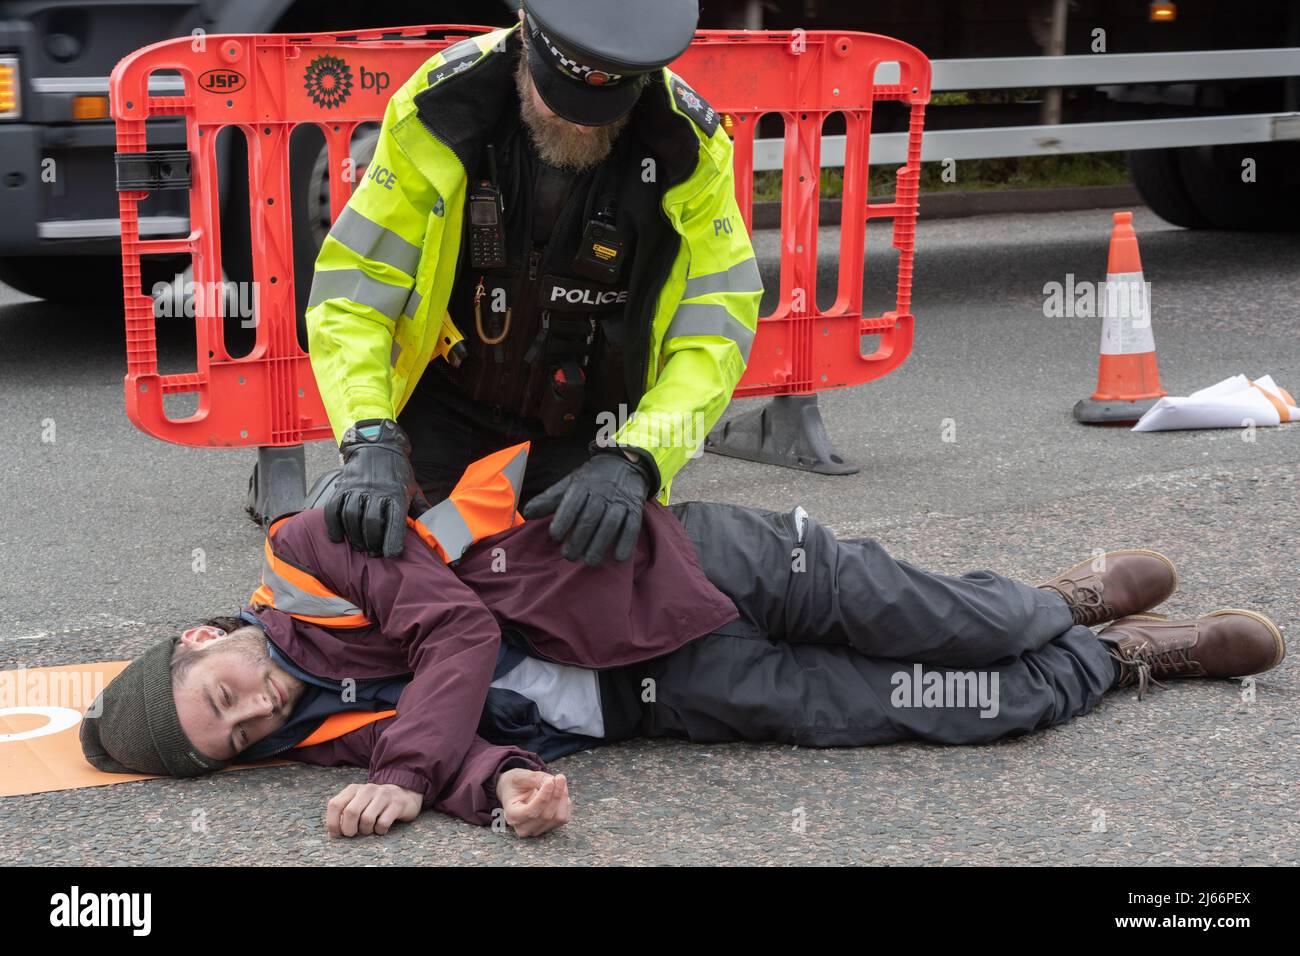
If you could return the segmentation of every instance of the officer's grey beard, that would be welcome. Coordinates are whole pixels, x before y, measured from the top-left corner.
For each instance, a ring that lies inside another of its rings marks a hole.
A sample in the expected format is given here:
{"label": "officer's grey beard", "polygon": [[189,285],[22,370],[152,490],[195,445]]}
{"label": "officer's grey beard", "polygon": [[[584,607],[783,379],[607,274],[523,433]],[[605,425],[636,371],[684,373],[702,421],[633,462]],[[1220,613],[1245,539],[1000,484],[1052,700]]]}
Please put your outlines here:
{"label": "officer's grey beard", "polygon": [[618,136],[630,119],[630,111],[611,124],[596,127],[585,134],[559,117],[542,113],[534,102],[525,44],[518,57],[515,78],[520,100],[521,114],[530,139],[539,156],[550,165],[580,172],[595,166],[604,160],[611,150]]}

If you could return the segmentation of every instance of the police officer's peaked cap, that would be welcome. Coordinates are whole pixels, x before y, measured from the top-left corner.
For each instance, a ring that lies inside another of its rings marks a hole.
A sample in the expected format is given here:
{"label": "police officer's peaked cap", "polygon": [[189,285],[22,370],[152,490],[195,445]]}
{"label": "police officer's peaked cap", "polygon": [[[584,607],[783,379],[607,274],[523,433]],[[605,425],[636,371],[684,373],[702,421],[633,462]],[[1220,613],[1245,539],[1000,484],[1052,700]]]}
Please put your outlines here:
{"label": "police officer's peaked cap", "polygon": [[561,118],[583,125],[603,125],[613,122],[630,110],[639,96],[640,77],[672,62],[690,45],[698,20],[698,0],[523,0],[525,18],[522,30],[527,40],[531,74],[541,96],[549,108]]}

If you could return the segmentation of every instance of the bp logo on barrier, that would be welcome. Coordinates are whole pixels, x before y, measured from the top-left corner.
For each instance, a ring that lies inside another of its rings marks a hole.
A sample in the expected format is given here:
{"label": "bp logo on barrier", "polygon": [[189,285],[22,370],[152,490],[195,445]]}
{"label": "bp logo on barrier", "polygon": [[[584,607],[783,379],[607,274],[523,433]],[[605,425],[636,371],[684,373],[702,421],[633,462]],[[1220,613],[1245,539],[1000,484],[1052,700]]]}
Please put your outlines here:
{"label": "bp logo on barrier", "polygon": [[341,58],[330,55],[321,55],[312,60],[305,70],[304,85],[306,93],[316,104],[326,109],[331,109],[342,104],[350,95],[353,85],[353,76],[351,68]]}

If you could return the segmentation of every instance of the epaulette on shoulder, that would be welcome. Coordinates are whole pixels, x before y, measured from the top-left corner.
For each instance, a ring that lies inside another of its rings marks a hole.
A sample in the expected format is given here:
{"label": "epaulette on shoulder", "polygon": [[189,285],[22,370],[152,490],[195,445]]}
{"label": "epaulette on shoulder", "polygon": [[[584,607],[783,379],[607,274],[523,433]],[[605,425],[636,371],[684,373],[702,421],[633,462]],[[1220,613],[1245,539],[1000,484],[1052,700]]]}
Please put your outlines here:
{"label": "epaulette on shoulder", "polygon": [[427,73],[427,87],[432,87],[446,79],[467,70],[481,61],[492,51],[494,45],[490,45],[485,49],[479,46],[480,37],[471,37],[453,44],[442,51],[442,62]]}
{"label": "epaulette on shoulder", "polygon": [[679,76],[669,70],[665,74],[670,87],[670,93],[679,111],[690,117],[708,137],[712,136],[719,123],[719,116],[710,104]]}

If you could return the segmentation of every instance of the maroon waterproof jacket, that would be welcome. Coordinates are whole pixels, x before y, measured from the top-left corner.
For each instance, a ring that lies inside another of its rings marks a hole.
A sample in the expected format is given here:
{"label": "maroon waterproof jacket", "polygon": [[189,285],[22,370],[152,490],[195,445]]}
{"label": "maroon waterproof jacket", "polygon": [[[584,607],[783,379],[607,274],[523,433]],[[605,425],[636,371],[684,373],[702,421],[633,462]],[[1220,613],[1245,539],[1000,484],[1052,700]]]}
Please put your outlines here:
{"label": "maroon waterproof jacket", "polygon": [[375,721],[334,740],[285,752],[284,757],[316,764],[367,766],[369,782],[393,784],[424,794],[424,805],[482,825],[490,824],[500,772],[515,767],[546,769],[537,756],[515,747],[489,744],[476,733],[494,670],[503,624],[515,626],[541,655],[564,664],[607,669],[660,656],[739,617],[735,605],[706,579],[693,546],[674,515],[656,501],[649,501],[633,557],[621,563],[608,556],[598,568],[565,560],[549,534],[550,517],[528,521],[475,543],[453,568],[411,532],[400,555],[389,559],[366,556],[345,542],[330,542],[321,510],[304,511],[283,522],[272,539],[274,552],[359,608],[374,625],[365,628],[331,629],[298,620],[273,608],[250,606],[276,647],[303,670],[327,680],[366,679],[413,674],[398,700],[396,717]]}

